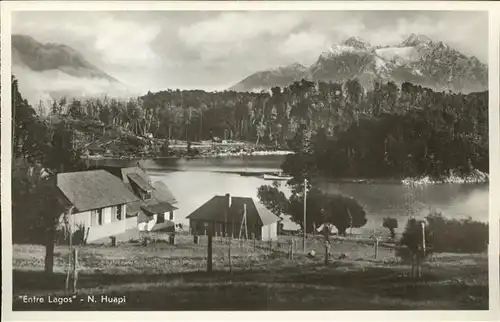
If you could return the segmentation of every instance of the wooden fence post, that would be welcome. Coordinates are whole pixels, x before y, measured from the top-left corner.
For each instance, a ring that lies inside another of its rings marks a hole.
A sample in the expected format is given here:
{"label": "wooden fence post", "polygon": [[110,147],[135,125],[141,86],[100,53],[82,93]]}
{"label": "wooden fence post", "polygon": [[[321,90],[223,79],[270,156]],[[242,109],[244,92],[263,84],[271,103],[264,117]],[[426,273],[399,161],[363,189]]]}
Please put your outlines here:
{"label": "wooden fence post", "polygon": [[416,264],[417,264],[416,266],[417,270],[416,274],[416,278],[419,279],[421,278],[421,270],[420,261],[420,257],[419,255],[421,254],[417,254],[416,259]]}
{"label": "wooden fence post", "polygon": [[73,294],[76,294],[77,290],[78,271],[78,250],[79,249],[75,248],[73,250]]}
{"label": "wooden fence post", "polygon": [[228,253],[229,269],[231,273],[232,271],[231,254],[231,238],[228,238]]}
{"label": "wooden fence post", "polygon": [[325,265],[328,265],[329,259],[329,241],[327,240],[325,240]]}
{"label": "wooden fence post", "polygon": [[378,255],[379,243],[379,239],[377,238],[375,238],[375,242],[374,247],[375,251],[374,254],[374,258],[377,259]]}
{"label": "wooden fence post", "polygon": [[415,256],[413,252],[411,252],[410,258],[411,268],[410,275],[411,279],[415,279]]}
{"label": "wooden fence post", "polygon": [[208,237],[207,242],[207,272],[212,272],[212,243],[213,233],[213,229],[209,229]]}
{"label": "wooden fence post", "polygon": [[255,253],[256,247],[256,240],[255,235],[254,233],[252,237],[253,239],[253,250]]}

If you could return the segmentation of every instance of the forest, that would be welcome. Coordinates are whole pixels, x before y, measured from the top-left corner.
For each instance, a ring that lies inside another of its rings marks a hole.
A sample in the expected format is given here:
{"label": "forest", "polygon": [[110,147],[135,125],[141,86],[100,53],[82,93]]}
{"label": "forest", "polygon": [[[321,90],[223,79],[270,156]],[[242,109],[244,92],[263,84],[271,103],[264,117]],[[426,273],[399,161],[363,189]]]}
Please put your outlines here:
{"label": "forest", "polygon": [[119,128],[139,136],[151,135],[156,138],[165,138],[188,141],[210,140],[216,138],[245,141],[293,150],[296,154],[288,157],[282,169],[292,174],[298,171],[338,177],[391,178],[425,175],[436,177],[447,175],[451,169],[464,175],[474,169],[488,173],[488,92],[466,94],[447,92],[438,92],[408,83],[398,86],[394,83],[375,83],[372,90],[365,90],[355,78],[344,83],[331,83],[300,81],[283,88],[277,87],[260,93],[218,92],[207,92],[200,90],[167,90],[125,100],[106,97],[41,102],[37,109],[38,115],[49,114],[67,115],[80,119],[92,119],[112,128]]}

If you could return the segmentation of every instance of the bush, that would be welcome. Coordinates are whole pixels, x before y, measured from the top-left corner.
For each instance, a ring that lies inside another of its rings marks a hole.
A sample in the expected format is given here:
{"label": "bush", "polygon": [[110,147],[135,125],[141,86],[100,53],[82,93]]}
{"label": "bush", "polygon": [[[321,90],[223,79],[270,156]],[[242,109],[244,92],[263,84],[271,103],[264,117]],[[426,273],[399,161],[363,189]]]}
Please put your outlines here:
{"label": "bush", "polygon": [[[487,224],[475,221],[470,218],[464,220],[450,219],[445,218],[439,213],[432,213],[427,216],[424,221],[412,218],[408,220],[402,237],[400,243],[402,247],[396,254],[404,260],[408,260],[411,253],[418,253],[426,256],[431,253],[449,252],[452,253],[479,253],[487,250],[489,237]],[[422,236],[421,223],[425,223],[426,250],[425,254],[421,254]]]}
{"label": "bush", "polygon": [[435,252],[475,253],[479,253],[487,250],[489,237],[488,224],[480,222],[474,221],[471,218],[459,220],[455,219],[447,219],[438,213],[434,213],[427,216],[426,220],[428,224],[429,230],[432,236],[433,248]]}
{"label": "bush", "polygon": [[430,254],[433,250],[432,243],[432,236],[430,232],[426,226],[425,233],[425,242],[426,250],[427,251],[423,252],[422,245],[423,244],[422,223],[427,224],[422,220],[418,220],[414,218],[410,218],[406,224],[405,229],[401,238],[400,243],[402,247],[397,251],[397,256],[401,257],[405,263],[406,262],[409,261],[411,254],[418,254],[420,258],[424,258]]}
{"label": "bush", "polygon": [[398,222],[396,218],[391,218],[387,217],[383,219],[383,227],[389,229],[391,234],[391,238],[394,239],[396,234],[395,233],[395,229],[398,228]]}

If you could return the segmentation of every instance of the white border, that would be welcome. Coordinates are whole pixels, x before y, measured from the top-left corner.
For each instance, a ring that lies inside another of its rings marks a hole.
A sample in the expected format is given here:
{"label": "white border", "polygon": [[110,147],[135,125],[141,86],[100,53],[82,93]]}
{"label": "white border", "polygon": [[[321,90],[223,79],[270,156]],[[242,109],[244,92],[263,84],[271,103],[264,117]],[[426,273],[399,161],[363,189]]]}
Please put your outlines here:
{"label": "white border", "polygon": [[[421,321],[427,320],[452,321],[465,320],[500,321],[499,271],[500,243],[499,239],[500,203],[500,163],[499,100],[500,82],[499,75],[500,4],[495,2],[441,2],[426,1],[422,2],[370,1],[331,2],[323,1],[258,2],[254,1],[226,2],[205,2],[99,1],[39,1],[14,1],[1,3],[1,82],[2,86],[1,105],[1,134],[2,141],[1,162],[2,256],[2,320],[30,321],[115,320],[218,320],[257,320],[261,321],[292,320],[334,320]],[[11,195],[11,110],[10,106],[11,96],[10,36],[11,11],[124,11],[180,10],[432,10],[489,11],[489,99],[490,111],[489,115],[490,133],[490,257],[489,265],[490,297],[490,311],[334,311],[329,313],[322,311],[296,312],[292,311],[220,312],[72,312],[12,312],[12,254],[10,205]]]}

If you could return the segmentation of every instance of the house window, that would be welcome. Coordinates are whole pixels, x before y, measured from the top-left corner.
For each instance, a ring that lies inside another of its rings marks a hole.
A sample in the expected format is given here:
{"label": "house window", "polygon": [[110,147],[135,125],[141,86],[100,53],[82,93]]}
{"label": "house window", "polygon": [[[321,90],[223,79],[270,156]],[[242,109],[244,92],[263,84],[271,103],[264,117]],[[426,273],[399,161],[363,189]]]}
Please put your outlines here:
{"label": "house window", "polygon": [[151,198],[151,192],[147,192],[143,194],[143,200],[150,200]]}
{"label": "house window", "polygon": [[103,223],[103,213],[102,209],[103,208],[97,210],[98,224],[98,225],[102,225]]}
{"label": "house window", "polygon": [[157,216],[157,223],[164,223],[165,221],[164,213],[159,213]]}
{"label": "house window", "polygon": [[117,220],[121,220],[122,218],[122,205],[118,205],[116,208],[116,218]]}
{"label": "house window", "polygon": [[169,214],[169,220],[172,221],[174,220],[173,211],[170,211]]}

